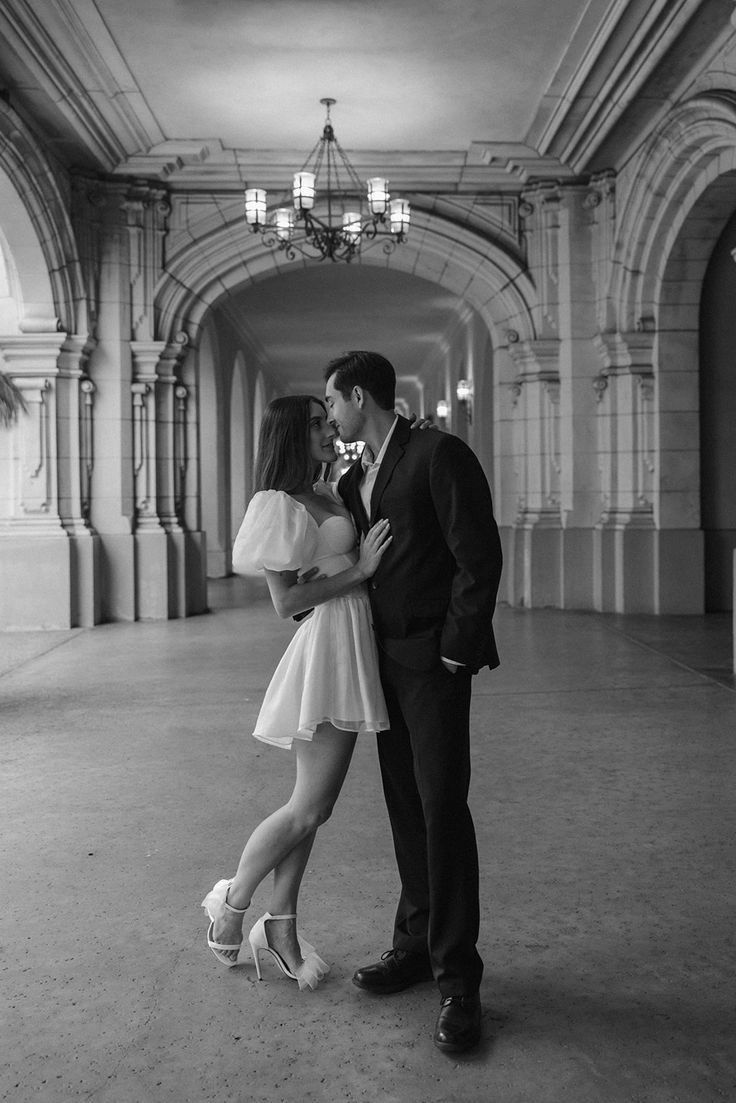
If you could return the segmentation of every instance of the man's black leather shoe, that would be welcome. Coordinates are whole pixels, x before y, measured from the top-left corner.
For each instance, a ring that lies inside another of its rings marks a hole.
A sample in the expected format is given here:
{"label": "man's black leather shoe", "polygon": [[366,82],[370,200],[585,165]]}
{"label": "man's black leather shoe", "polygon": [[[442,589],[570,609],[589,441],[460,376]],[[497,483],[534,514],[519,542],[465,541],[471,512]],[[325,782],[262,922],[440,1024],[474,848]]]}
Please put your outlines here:
{"label": "man's black leather shoe", "polygon": [[471,995],[448,997],[443,999],[434,1035],[434,1043],[441,1051],[454,1053],[469,1050],[477,1045],[481,1036],[481,1007],[478,993]]}
{"label": "man's black leather shoe", "polygon": [[433,973],[428,959],[419,954],[404,951],[400,949],[394,949],[383,954],[381,960],[374,964],[358,969],[353,977],[353,983],[360,988],[378,994],[389,994],[400,991],[424,981],[433,979]]}

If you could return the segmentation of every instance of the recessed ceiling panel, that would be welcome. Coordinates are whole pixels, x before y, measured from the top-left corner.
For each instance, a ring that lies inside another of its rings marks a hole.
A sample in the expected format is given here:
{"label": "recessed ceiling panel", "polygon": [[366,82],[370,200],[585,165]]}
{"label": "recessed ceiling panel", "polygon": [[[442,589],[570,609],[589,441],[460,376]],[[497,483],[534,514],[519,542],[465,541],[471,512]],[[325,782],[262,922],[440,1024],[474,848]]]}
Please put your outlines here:
{"label": "recessed ceiling panel", "polygon": [[336,133],[346,148],[356,150],[464,150],[472,140],[522,141],[540,100],[552,78],[582,11],[590,5],[578,0],[373,0],[204,0],[97,0],[98,9],[167,139],[218,138],[229,148],[309,148],[317,138],[323,117],[320,98],[329,95],[339,100],[334,115]]}

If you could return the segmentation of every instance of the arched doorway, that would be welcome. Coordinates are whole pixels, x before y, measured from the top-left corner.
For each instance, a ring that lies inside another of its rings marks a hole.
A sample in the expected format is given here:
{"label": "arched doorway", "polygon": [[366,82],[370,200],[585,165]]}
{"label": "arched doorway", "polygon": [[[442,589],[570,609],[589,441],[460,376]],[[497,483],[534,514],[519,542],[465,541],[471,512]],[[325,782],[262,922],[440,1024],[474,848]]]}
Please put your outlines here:
{"label": "arched doorway", "polygon": [[[734,359],[736,344],[736,313],[733,308],[736,297],[736,264],[733,257],[736,246],[736,215],[733,215],[713,250],[704,279],[700,311],[700,443],[701,521],[705,539],[705,607],[707,612],[722,612],[733,608],[732,566],[736,537],[736,493],[734,477],[736,470],[736,370]],[[733,194],[734,176],[728,175],[729,203]]]}
{"label": "arched doorway", "polygon": [[[654,612],[699,613],[705,608],[706,576],[710,600],[722,603],[730,589],[729,534],[734,512],[719,489],[724,464],[733,465],[733,452],[719,444],[718,396],[728,371],[724,359],[730,324],[724,297],[733,280],[726,260],[730,226],[724,235],[722,248],[715,246],[733,215],[736,172],[736,104],[728,93],[715,93],[695,98],[677,107],[626,171],[623,181],[613,299],[620,335],[627,348],[627,369],[637,380],[652,412],[648,446],[646,428],[630,422],[637,448],[629,451],[639,465],[651,463],[654,533],[653,556],[642,566],[653,573]],[[724,394],[724,412],[728,408],[729,396]],[[707,404],[701,415],[701,396]]]}
{"label": "arched doorway", "polygon": [[84,375],[91,344],[83,282],[67,208],[68,199],[57,185],[53,167],[25,125],[6,102],[0,102],[0,226],[3,278],[0,294],[0,368],[24,395],[26,409],[15,422],[2,431],[0,447],[0,519],[0,628],[40,627],[59,628],[94,624],[99,620],[101,600],[98,542],[89,522],[90,487],[95,459],[84,413],[94,405],[94,389]]}

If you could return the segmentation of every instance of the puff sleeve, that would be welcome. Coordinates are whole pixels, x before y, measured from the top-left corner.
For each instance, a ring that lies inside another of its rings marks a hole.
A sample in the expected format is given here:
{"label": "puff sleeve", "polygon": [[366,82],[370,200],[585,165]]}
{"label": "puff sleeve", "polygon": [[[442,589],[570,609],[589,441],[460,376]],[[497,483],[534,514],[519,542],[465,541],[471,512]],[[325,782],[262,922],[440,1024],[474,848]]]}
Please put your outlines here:
{"label": "puff sleeve", "polygon": [[315,555],[318,535],[316,526],[305,507],[283,491],[267,490],[256,493],[251,500],[233,546],[232,562],[234,573],[252,575],[266,569],[277,571],[305,569],[310,565]]}

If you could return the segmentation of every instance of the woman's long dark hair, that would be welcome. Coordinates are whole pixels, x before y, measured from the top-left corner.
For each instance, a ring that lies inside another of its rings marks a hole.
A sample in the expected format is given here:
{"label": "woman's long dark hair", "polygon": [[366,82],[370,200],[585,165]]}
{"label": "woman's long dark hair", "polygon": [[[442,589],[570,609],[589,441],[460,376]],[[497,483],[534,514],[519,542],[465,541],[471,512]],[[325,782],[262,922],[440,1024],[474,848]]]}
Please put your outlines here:
{"label": "woman's long dark hair", "polygon": [[324,403],[320,399],[310,395],[292,395],[273,399],[266,408],[260,430],[255,472],[255,490],[281,490],[291,494],[301,490],[306,482],[314,479],[319,469],[310,453],[310,436],[309,431],[311,404],[316,403],[324,409]]}

